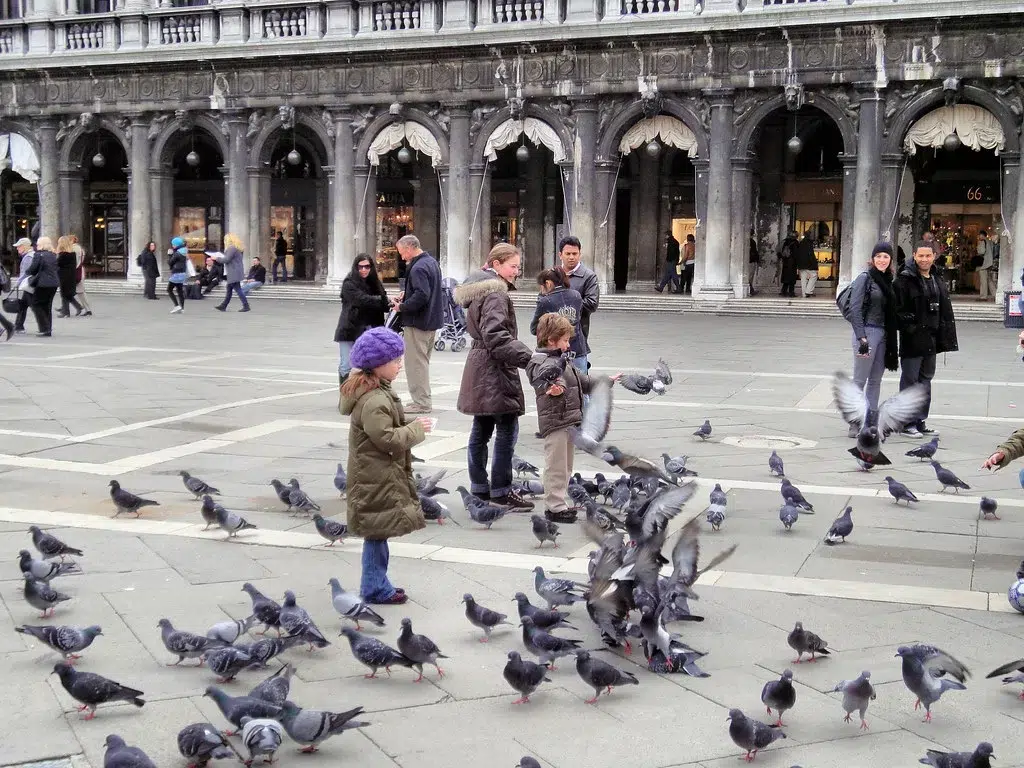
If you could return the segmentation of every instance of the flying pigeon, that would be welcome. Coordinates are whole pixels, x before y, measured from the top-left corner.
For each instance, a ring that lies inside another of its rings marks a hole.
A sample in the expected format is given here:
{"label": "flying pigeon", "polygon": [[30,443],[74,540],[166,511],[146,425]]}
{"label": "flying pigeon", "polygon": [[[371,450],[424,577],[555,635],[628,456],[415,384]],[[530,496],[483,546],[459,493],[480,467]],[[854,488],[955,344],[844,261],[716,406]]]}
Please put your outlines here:
{"label": "flying pigeon", "polygon": [[99,704],[118,701],[127,701],[141,708],[146,702],[140,698],[144,692],[124,686],[97,674],[76,671],[73,666],[63,662],[55,664],[52,674],[58,674],[63,687],[71,697],[80,703],[79,711],[89,710],[89,714],[83,719],[90,720],[94,718],[96,709]]}
{"label": "flying pigeon", "polygon": [[347,477],[343,464],[339,462],[337,465],[336,473],[334,477],[334,486],[339,493],[341,498],[345,498],[347,490]]}
{"label": "flying pigeon", "polygon": [[280,635],[280,614],[281,606],[265,596],[249,582],[243,584],[242,590],[249,594],[252,602],[252,611],[257,620],[264,625],[264,630],[255,634],[264,634],[272,627],[277,628]]}
{"label": "flying pigeon", "polygon": [[173,655],[177,655],[178,659],[175,663],[168,663],[168,666],[177,666],[186,658],[199,658],[213,649],[220,647],[220,643],[207,637],[198,635],[182,630],[176,630],[167,618],[161,618],[157,625],[161,630],[161,639],[166,649]]}
{"label": "flying pigeon", "polygon": [[348,639],[353,656],[361,663],[370,669],[371,673],[363,676],[368,679],[376,678],[377,670],[382,667],[390,674],[390,667],[396,665],[413,668],[414,662],[406,656],[377,639],[364,635],[352,628],[346,626],[341,629],[341,634]]}
{"label": "flying pigeon", "polygon": [[945,492],[947,488],[952,487],[957,494],[960,489],[970,490],[970,486],[966,483],[958,478],[953,472],[941,466],[939,462],[931,460],[931,464],[942,487],[940,492]]}
{"label": "flying pigeon", "polygon": [[596,457],[602,457],[604,450],[603,442],[610,428],[613,403],[612,382],[606,378],[598,378],[592,381],[589,400],[584,403],[580,427],[569,426],[568,430],[570,438],[574,446],[587,453]]}
{"label": "flying pigeon", "polygon": [[876,412],[871,409],[864,391],[842,372],[837,372],[834,377],[832,387],[834,402],[846,422],[857,429],[857,447],[850,449],[850,453],[870,466],[891,464],[890,460],[881,453],[880,446],[886,435],[900,431],[908,424],[918,421],[929,397],[925,384],[916,384],[900,391],[883,402]]}
{"label": "flying pigeon", "polygon": [[318,752],[318,745],[330,737],[351,729],[368,726],[367,722],[356,721],[352,719],[363,713],[364,707],[358,707],[343,713],[336,713],[306,709],[301,709],[291,702],[285,702],[282,712],[278,719],[294,742],[305,745],[300,751],[304,753]]}
{"label": "flying pigeon", "polygon": [[871,700],[875,700],[877,695],[870,681],[871,672],[866,670],[861,672],[860,676],[854,680],[848,681],[842,681],[835,686],[832,692],[843,692],[843,698],[842,706],[846,714],[844,721],[850,723],[852,711],[858,710],[861,718],[861,730],[868,730],[865,716]]}
{"label": "flying pigeon", "polygon": [[551,541],[555,548],[558,548],[557,538],[560,534],[558,525],[553,522],[547,520],[544,516],[537,514],[531,515],[532,530],[539,543],[536,548],[541,548],[545,541]]}
{"label": "flying pigeon", "polygon": [[281,706],[288,698],[290,691],[291,679],[297,669],[292,664],[286,664],[279,669],[269,677],[254,687],[248,695],[253,698],[260,699],[276,705]]}
{"label": "flying pigeon", "polygon": [[238,755],[231,743],[212,724],[204,722],[190,724],[181,729],[177,736],[178,749],[182,756],[190,760],[190,765],[194,768],[202,768],[212,759],[222,759]]}
{"label": "flying pigeon", "polygon": [[342,588],[338,579],[333,577],[329,580],[332,596],[332,604],[337,612],[344,618],[354,622],[357,630],[361,630],[360,621],[366,621],[379,627],[385,626],[385,620],[356,594],[347,592]]}
{"label": "flying pigeon", "polygon": [[70,663],[79,658],[78,652],[90,646],[96,637],[102,635],[101,627],[95,625],[80,629],[69,626],[42,626],[24,625],[15,627],[15,631],[24,634],[30,635],[62,655],[64,659]]}
{"label": "flying pigeon", "polygon": [[939,437],[935,436],[928,442],[920,445],[906,452],[905,456],[912,457],[917,457],[923,461],[932,459],[939,447]]}
{"label": "flying pigeon", "polygon": [[220,495],[220,491],[198,478],[191,476],[189,472],[182,470],[179,473],[187,490],[193,494],[197,500],[206,495]]}
{"label": "flying pigeon", "polygon": [[824,543],[831,545],[837,544],[840,540],[845,544],[845,538],[851,534],[853,529],[853,524],[851,516],[852,511],[852,507],[847,506],[842,515],[836,518],[832,524],[824,539]]}
{"label": "flying pigeon", "polygon": [[[207,686],[204,695],[210,697],[217,705],[224,717],[240,731],[242,724],[243,717],[260,718],[277,718],[281,713],[281,707],[260,699],[249,696],[232,697],[216,686]],[[224,732],[225,736],[235,735],[236,731]]]}
{"label": "flying pigeon", "polygon": [[41,618],[46,618],[48,613],[52,616],[57,604],[73,599],[71,597],[53,589],[45,582],[34,579],[30,573],[23,573],[24,581],[24,589],[23,594],[26,601],[33,607],[42,612]]}
{"label": "flying pigeon", "polygon": [[911,646],[900,646],[897,650],[896,656],[902,657],[902,677],[907,688],[918,697],[914,709],[917,710],[922,704],[926,710],[925,722],[931,722],[930,706],[940,699],[943,693],[948,690],[966,690],[964,683],[971,673],[963,664],[949,654],[934,646],[918,644]]}
{"label": "flying pigeon", "polygon": [[287,511],[292,511],[292,505],[290,500],[291,490],[289,486],[285,485],[275,478],[269,483],[274,489],[279,500],[287,506]]}
{"label": "flying pigeon", "polygon": [[414,682],[420,682],[423,678],[423,664],[428,663],[434,665],[439,677],[443,677],[444,673],[437,663],[438,659],[448,657],[442,653],[435,643],[427,636],[413,633],[411,619],[403,618],[401,622],[401,631],[397,641],[398,650],[413,662],[413,667],[420,675]]}
{"label": "flying pigeon", "polygon": [[83,556],[83,551],[70,547],[60,540],[50,534],[44,532],[37,526],[34,525],[29,528],[34,546],[46,560],[59,556],[62,562],[65,557],[70,555]]}
{"label": "flying pigeon", "polygon": [[255,718],[248,716],[241,717],[242,729],[241,733],[242,741],[249,754],[249,760],[245,762],[248,767],[252,764],[257,756],[264,755],[264,763],[273,764],[274,756],[282,743],[284,732],[283,726],[276,720],[269,718]]}
{"label": "flying pigeon", "polygon": [[464,486],[458,486],[457,490],[462,497],[464,505],[472,520],[484,525],[488,529],[498,520],[504,517],[508,511],[506,507],[496,505],[472,495]]}
{"label": "flying pigeon", "polygon": [[787,637],[787,641],[791,648],[798,651],[798,658],[792,663],[801,663],[803,653],[809,653],[811,657],[809,661],[814,663],[816,654],[827,656],[831,654],[827,647],[828,643],[817,635],[812,632],[804,630],[802,622],[796,622],[794,628]]}
{"label": "flying pigeon", "polygon": [[327,546],[332,546],[335,542],[340,541],[344,542],[344,538],[348,535],[348,526],[332,519],[323,517],[320,513],[314,513],[312,518],[318,534],[328,542]]}
{"label": "flying pigeon", "polygon": [[784,464],[782,459],[778,456],[777,452],[773,450],[768,460],[769,469],[770,473],[779,477],[784,477]]}
{"label": "flying pigeon", "polygon": [[603,660],[594,658],[589,651],[581,649],[576,651],[576,670],[580,678],[595,691],[593,698],[587,699],[586,703],[595,704],[604,688],[610,696],[613,687],[627,684],[639,685],[639,680],[633,673],[623,671]]}
{"label": "flying pigeon", "polygon": [[780,490],[782,497],[787,503],[797,507],[804,512],[814,514],[814,507],[805,499],[801,491],[787,478],[782,478]]}
{"label": "flying pigeon", "polygon": [[110,492],[110,496],[115,506],[115,513],[112,517],[116,517],[123,513],[132,513],[139,518],[141,508],[148,506],[159,506],[159,502],[153,500],[145,499],[127,491],[123,490],[117,480],[112,480],[109,482]]}
{"label": "flying pigeon", "polygon": [[983,496],[980,501],[979,509],[980,515],[983,519],[994,519],[999,520],[1000,518],[996,513],[998,505],[995,499]]}
{"label": "flying pigeon", "polygon": [[516,476],[531,475],[539,478],[539,469],[535,466],[515,455],[512,456],[512,468],[516,474]]}
{"label": "flying pigeon", "polygon": [[290,589],[284,593],[284,598],[279,615],[280,626],[291,635],[301,635],[309,644],[308,650],[312,651],[314,647],[323,648],[331,644],[320,631],[305,609],[297,605],[295,595]]}
{"label": "flying pigeon", "polygon": [[702,442],[707,440],[712,434],[712,427],[709,420],[707,418],[702,425],[692,435],[699,437]]}
{"label": "flying pigeon", "polygon": [[779,509],[779,517],[784,526],[785,530],[789,531],[798,519],[800,509],[786,501]]}
{"label": "flying pigeon", "polygon": [[919,763],[934,766],[934,768],[991,768],[991,762],[994,758],[994,749],[991,743],[981,742],[973,752],[945,752],[933,749],[926,750],[926,757],[919,759]]}
{"label": "flying pigeon", "polygon": [[202,497],[202,503],[200,509],[200,513],[203,520],[206,524],[204,530],[208,530],[212,526],[218,524],[218,510],[222,506],[215,502],[209,494]]}
{"label": "flying pigeon", "polygon": [[249,522],[244,517],[226,509],[220,505],[216,505],[217,520],[219,527],[227,533],[229,538],[235,537],[239,531],[250,529],[256,529],[257,526]]}
{"label": "flying pigeon", "polygon": [[553,662],[560,657],[573,655],[578,649],[582,642],[581,640],[560,638],[536,627],[531,616],[524,616],[521,620],[523,642],[527,649],[538,656],[540,663],[548,665],[549,669],[555,670]]}
{"label": "flying pigeon", "polygon": [[28,550],[19,550],[19,563],[22,573],[31,575],[36,580],[48,583],[55,577],[72,574],[81,574],[81,569],[74,561],[50,562],[35,559]]}
{"label": "flying pigeon", "polygon": [[769,680],[764,686],[761,693],[761,701],[766,705],[768,715],[772,714],[773,707],[777,712],[778,718],[774,725],[780,727],[784,726],[783,716],[786,711],[792,709],[796,702],[796,690],[792,681],[793,675],[791,670],[785,669],[778,681]]}
{"label": "flying pigeon", "polygon": [[612,465],[618,467],[633,479],[650,478],[657,480],[662,480],[671,485],[679,484],[676,476],[671,475],[664,469],[648,459],[623,452],[615,446],[606,446],[600,458]]}
{"label": "flying pigeon", "polygon": [[671,650],[671,657],[667,660],[660,650],[656,648],[651,649],[645,639],[642,643],[645,653],[648,657],[648,670],[657,674],[682,673],[699,678],[711,677],[708,673],[700,669],[696,662],[707,654],[703,652],[693,650],[680,645],[674,645]]}
{"label": "flying pigeon", "polygon": [[521,698],[512,702],[518,704],[528,703],[530,695],[534,693],[542,682],[552,682],[546,675],[548,670],[546,666],[522,659],[520,653],[511,650],[507,655],[508,660],[503,671],[504,678],[512,688],[521,694]]}
{"label": "flying pigeon", "polygon": [[151,760],[147,754],[138,747],[128,746],[122,737],[116,734],[110,734],[105,739],[104,768],[156,768],[156,764]]}
{"label": "flying pigeon", "polygon": [[728,717],[730,721],[729,734],[735,744],[746,751],[745,761],[750,762],[755,758],[758,751],[769,746],[778,739],[786,738],[786,734],[776,727],[746,717],[740,709],[730,709]]}
{"label": "flying pigeon", "polygon": [[257,621],[257,617],[253,614],[243,619],[218,622],[211,626],[206,633],[206,637],[211,640],[226,645],[231,645],[243,634],[248,632]]}
{"label": "flying pigeon", "polygon": [[544,571],[541,566],[536,566],[533,570],[535,577],[535,589],[538,595],[548,603],[548,608],[552,609],[558,606],[567,606],[585,600],[585,594],[586,586],[567,579],[553,578],[546,578]]}
{"label": "flying pigeon", "polygon": [[479,642],[488,642],[492,630],[499,625],[512,625],[507,620],[507,615],[489,609],[476,603],[471,594],[467,593],[463,596],[466,617],[473,626],[483,629],[484,635]]}
{"label": "flying pigeon", "polygon": [[888,485],[888,492],[893,496],[895,505],[901,500],[906,501],[909,507],[910,501],[918,502],[917,498],[911,490],[906,486],[890,476],[884,478]]}
{"label": "flying pigeon", "polygon": [[289,494],[289,505],[296,513],[300,512],[304,512],[309,514],[322,511],[320,506],[314,501],[300,488],[297,480],[293,477],[289,482],[290,487]]}
{"label": "flying pigeon", "polygon": [[546,630],[562,627],[576,629],[567,620],[569,615],[554,609],[546,610],[532,605],[526,595],[521,592],[516,592],[514,599],[518,607],[518,615],[522,618],[529,615],[537,627]]}

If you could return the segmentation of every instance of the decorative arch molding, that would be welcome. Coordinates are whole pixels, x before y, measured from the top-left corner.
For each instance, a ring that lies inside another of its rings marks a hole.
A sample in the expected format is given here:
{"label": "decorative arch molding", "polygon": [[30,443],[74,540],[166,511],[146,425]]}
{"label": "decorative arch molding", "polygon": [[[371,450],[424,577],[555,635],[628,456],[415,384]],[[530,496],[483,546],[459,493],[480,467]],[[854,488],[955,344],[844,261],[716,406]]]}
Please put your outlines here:
{"label": "decorative arch molding", "polygon": [[27,140],[37,155],[40,153],[40,147],[34,131],[33,127],[30,123],[6,117],[0,117],[0,133],[17,133]]}
{"label": "decorative arch molding", "polygon": [[[612,159],[618,157],[620,140],[633,125],[643,118],[643,104],[638,100],[612,117],[599,140],[597,156],[598,161]],[[671,98],[663,98],[660,114],[678,118],[692,133],[696,140],[696,157],[706,158],[710,155],[707,132],[699,119],[689,108],[679,101]]]}
{"label": "decorative arch molding", "polygon": [[410,122],[417,123],[427,130],[432,136],[437,146],[440,156],[439,160],[434,162],[435,166],[449,164],[449,144],[447,136],[439,124],[426,113],[418,109],[405,107],[399,115],[393,115],[387,112],[378,116],[370,122],[363,134],[356,149],[355,163],[357,167],[365,167],[369,165],[369,149],[379,134],[392,124]]}
{"label": "decorative arch molding", "polygon": [[[525,110],[526,117],[538,120],[552,130],[557,137],[561,146],[562,160],[571,159],[573,155],[573,138],[564,121],[558,113],[542,105],[527,102]],[[486,146],[491,137],[503,124],[511,119],[511,112],[508,105],[494,112],[483,124],[475,140],[472,150],[473,162],[478,162],[485,157]],[[555,163],[560,162],[557,158],[558,153],[553,147],[548,146],[556,157]]]}
{"label": "decorative arch molding", "polygon": [[[177,143],[173,140],[179,132],[189,133],[181,130],[184,120],[175,118],[168,122],[154,140],[151,150],[151,156],[155,161],[150,167],[163,168],[169,167],[173,161],[173,153],[177,148]],[[222,159],[226,164],[229,153],[227,138],[224,134],[221,127],[208,113],[189,113],[189,117],[196,128],[200,129],[213,140],[221,154]]]}
{"label": "decorative arch molding", "polygon": [[[118,141],[125,153],[125,156],[131,158],[130,139],[123,128],[114,120],[107,116],[95,114],[94,119],[87,128],[79,124],[64,138],[59,151],[59,170],[63,172],[72,172],[80,170],[82,162],[73,163],[72,152],[79,144],[83,136],[103,130],[107,131]],[[80,153],[83,161],[85,153],[84,148]]]}
{"label": "decorative arch molding", "polygon": [[[756,105],[740,122],[735,139],[735,157],[747,157],[754,152],[750,146],[754,134],[766,117],[787,104],[784,94],[780,94]],[[805,102],[807,106],[815,107],[831,118],[838,128],[843,140],[843,153],[848,156],[856,156],[857,144],[857,126],[853,118],[833,99],[819,92],[808,94],[814,98]]]}
{"label": "decorative arch molding", "polygon": [[[295,123],[308,129],[309,133],[316,137],[317,142],[305,141],[313,150],[316,161],[320,166],[333,165],[333,141],[329,135],[325,124],[320,119],[313,119],[309,115],[295,110]],[[291,129],[282,129],[282,117],[276,114],[273,119],[267,122],[254,140],[249,155],[249,165],[259,167],[269,163],[273,152],[278,142],[276,135],[279,131],[286,135]]]}
{"label": "decorative arch molding", "polygon": [[40,169],[40,152],[38,144],[29,125],[16,121],[0,119],[0,169],[9,167],[13,172],[18,174],[28,182],[34,184],[38,182]]}
{"label": "decorative arch molding", "polygon": [[619,153],[625,155],[655,139],[659,139],[666,145],[686,152],[689,158],[694,158],[697,153],[697,138],[691,129],[679,119],[668,115],[659,115],[653,118],[646,118],[635,123],[625,132],[619,143]]}

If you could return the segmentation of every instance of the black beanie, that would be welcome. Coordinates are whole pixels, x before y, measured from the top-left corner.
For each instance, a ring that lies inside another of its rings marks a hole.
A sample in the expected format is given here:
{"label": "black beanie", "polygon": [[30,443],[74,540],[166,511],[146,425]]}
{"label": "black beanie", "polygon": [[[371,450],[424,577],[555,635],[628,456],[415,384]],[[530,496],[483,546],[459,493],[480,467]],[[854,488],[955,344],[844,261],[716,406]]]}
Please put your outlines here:
{"label": "black beanie", "polygon": [[894,256],[894,250],[892,244],[885,241],[881,241],[876,244],[871,254],[872,258],[879,253],[884,253],[892,257]]}

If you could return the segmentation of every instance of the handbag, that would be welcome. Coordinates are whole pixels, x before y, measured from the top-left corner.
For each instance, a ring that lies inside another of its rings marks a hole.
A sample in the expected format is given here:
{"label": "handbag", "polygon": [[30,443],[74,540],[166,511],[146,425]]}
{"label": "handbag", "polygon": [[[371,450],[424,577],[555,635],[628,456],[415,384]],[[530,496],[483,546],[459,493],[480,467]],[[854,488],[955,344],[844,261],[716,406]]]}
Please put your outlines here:
{"label": "handbag", "polygon": [[21,308],[21,301],[17,289],[8,293],[2,300],[2,306],[4,311],[11,314],[15,314],[19,312]]}

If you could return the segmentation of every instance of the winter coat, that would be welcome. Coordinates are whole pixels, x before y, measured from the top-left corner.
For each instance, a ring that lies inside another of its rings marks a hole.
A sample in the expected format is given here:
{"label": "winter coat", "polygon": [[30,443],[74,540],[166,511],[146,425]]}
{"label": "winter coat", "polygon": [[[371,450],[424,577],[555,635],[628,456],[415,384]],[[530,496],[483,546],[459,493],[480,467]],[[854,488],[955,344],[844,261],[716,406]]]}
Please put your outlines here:
{"label": "winter coat", "polygon": [[796,256],[798,241],[791,238],[786,238],[782,244],[780,254],[781,267],[780,282],[784,284],[794,282],[798,279],[796,261]]}
{"label": "winter coat", "polygon": [[818,263],[813,244],[807,236],[798,242],[795,249],[796,267],[799,270],[818,271]]}
{"label": "winter coat", "polygon": [[347,523],[352,534],[373,540],[402,536],[425,527],[425,519],[419,502],[411,467],[412,460],[411,447],[426,440],[423,425],[417,421],[406,424],[401,401],[391,388],[390,383],[382,381],[377,388],[358,390],[350,396],[342,394],[341,415],[350,415],[347,475]]}
{"label": "winter coat", "polygon": [[228,246],[225,250],[222,256],[216,258],[224,267],[225,282],[229,285],[233,283],[241,283],[245,276],[245,272],[244,253],[234,246]]}
{"label": "winter coat", "polygon": [[143,275],[154,279],[160,277],[156,254],[147,247],[137,258],[137,262],[141,269]]}
{"label": "winter coat", "polygon": [[852,283],[851,290],[850,307],[852,311],[851,323],[855,338],[860,339],[866,337],[865,326],[872,326],[885,329],[885,297],[880,289],[874,282],[868,271],[863,271]]}
{"label": "winter coat", "polygon": [[563,316],[572,322],[575,333],[570,342],[570,350],[577,356],[587,355],[586,341],[581,328],[583,299],[575,289],[558,287],[547,294],[538,295],[536,311],[530,326],[530,333],[536,336],[539,319],[545,314],[553,312]]}
{"label": "winter coat", "polygon": [[171,274],[179,274],[186,273],[186,263],[188,258],[182,249],[171,251],[168,255],[168,266]]}
{"label": "winter coat", "polygon": [[[528,379],[536,391],[538,428],[541,437],[546,437],[553,432],[573,426],[578,427],[582,422],[583,395],[591,391],[591,379],[577,370],[562,354],[560,350],[538,349],[532,356],[526,368]],[[563,387],[565,392],[556,396],[547,394],[547,390],[556,383]]]}
{"label": "winter coat", "polygon": [[68,251],[66,252],[61,252],[57,254],[57,267],[60,286],[60,293],[62,297],[69,298],[75,295],[77,281],[76,280],[76,255],[72,252]]}
{"label": "winter coat", "polygon": [[600,291],[596,274],[591,269],[580,263],[569,277],[570,287],[579,293],[582,298],[582,314],[580,326],[586,345],[586,352],[590,353],[589,339],[590,317],[593,312],[597,311],[600,297]]}
{"label": "winter coat", "polygon": [[426,331],[435,331],[443,326],[444,290],[442,286],[442,277],[437,260],[428,253],[423,252],[408,263],[406,272],[405,295],[400,305],[401,318],[403,327],[410,327]]}
{"label": "winter coat", "polygon": [[34,275],[33,288],[57,288],[61,285],[58,270],[58,256],[51,251],[36,251],[31,264],[26,271],[28,275]]}
{"label": "winter coat", "polygon": [[[933,299],[918,271],[916,263],[910,259],[898,273],[894,286],[896,295],[900,342],[900,359],[922,357],[958,350],[958,343],[952,305],[944,283],[935,272],[931,272],[931,282],[936,292]],[[938,310],[934,313],[930,307],[933,301],[938,302]]]}
{"label": "winter coat", "polygon": [[455,291],[455,301],[467,309],[467,331],[473,341],[465,363],[457,406],[461,413],[473,415],[525,414],[525,401],[518,370],[526,367],[532,355],[531,349],[517,339],[518,330],[515,312],[508,291],[515,288],[491,270],[480,270],[470,275]]}
{"label": "winter coat", "polygon": [[368,328],[383,326],[385,322],[385,314],[389,307],[389,301],[382,287],[380,294],[372,293],[366,281],[361,278],[350,274],[344,279],[341,290],[342,307],[334,337],[335,342],[353,342]]}

